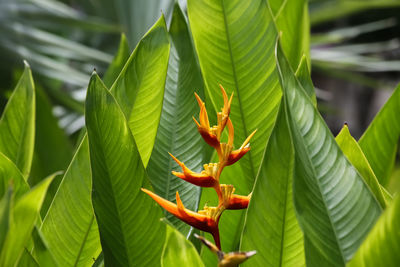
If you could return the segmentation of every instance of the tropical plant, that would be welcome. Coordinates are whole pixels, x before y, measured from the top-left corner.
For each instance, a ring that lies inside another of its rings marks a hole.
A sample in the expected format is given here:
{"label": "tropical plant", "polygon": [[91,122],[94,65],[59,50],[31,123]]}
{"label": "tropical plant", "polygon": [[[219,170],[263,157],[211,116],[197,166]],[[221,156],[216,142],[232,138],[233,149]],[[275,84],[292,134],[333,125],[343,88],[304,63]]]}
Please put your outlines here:
{"label": "tropical plant", "polygon": [[[84,111],[85,124],[74,150],[52,114],[51,106],[44,91],[34,83],[28,63],[3,112],[0,123],[0,266],[234,266],[242,262],[242,266],[398,266],[400,239],[396,229],[399,219],[399,197],[392,198],[386,187],[394,165],[400,133],[400,123],[396,116],[400,113],[400,88],[398,86],[358,142],[352,137],[346,124],[335,139],[318,111],[315,92],[310,76],[309,39],[309,23],[307,1],[242,1],[188,0],[186,17],[178,4],[174,5],[169,28],[163,15],[142,38],[131,54],[126,37],[122,35],[119,49],[103,77],[93,72],[88,85]],[[200,107],[199,119],[190,119],[197,111],[195,96]],[[217,217],[197,210],[204,206]],[[222,111],[215,116],[212,110],[222,106]],[[145,192],[167,210],[162,210]],[[224,85],[221,99],[218,84]],[[210,232],[216,244],[210,241]]]}

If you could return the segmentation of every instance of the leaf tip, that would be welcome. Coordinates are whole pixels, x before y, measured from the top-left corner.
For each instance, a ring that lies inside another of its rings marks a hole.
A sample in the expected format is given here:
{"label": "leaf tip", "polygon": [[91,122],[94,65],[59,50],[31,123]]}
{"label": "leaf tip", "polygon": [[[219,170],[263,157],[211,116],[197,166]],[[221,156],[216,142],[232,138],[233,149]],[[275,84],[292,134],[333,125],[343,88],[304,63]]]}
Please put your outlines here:
{"label": "leaf tip", "polygon": [[24,67],[30,69],[30,67],[29,63],[25,60],[23,60]]}

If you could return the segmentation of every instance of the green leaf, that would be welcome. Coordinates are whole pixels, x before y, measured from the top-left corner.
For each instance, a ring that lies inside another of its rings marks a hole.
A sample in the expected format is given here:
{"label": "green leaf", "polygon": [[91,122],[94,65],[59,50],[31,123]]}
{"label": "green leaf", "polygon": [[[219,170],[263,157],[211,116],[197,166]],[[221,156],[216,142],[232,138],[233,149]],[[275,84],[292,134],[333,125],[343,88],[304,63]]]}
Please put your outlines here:
{"label": "green leaf", "polygon": [[98,228],[94,215],[91,198],[92,185],[88,142],[85,136],[69,166],[64,176],[46,216],[40,229],[47,242],[47,246],[60,266],[64,265],[73,266],[91,266],[93,259],[99,255],[101,249]]}
{"label": "green leaf", "polygon": [[[58,125],[58,120],[54,117],[51,103],[43,90],[39,86],[36,90],[36,104],[35,145],[31,172],[28,181],[31,186],[33,186],[49,175],[58,171],[64,171],[68,166],[73,154],[72,146],[65,133]],[[57,176],[51,184],[46,195],[41,211],[42,216],[43,218],[48,209],[61,181],[62,176]]]}
{"label": "green leaf", "polygon": [[281,0],[273,0],[269,1],[278,31],[282,32],[281,41],[282,48],[292,68],[295,69],[299,65],[302,55],[305,54],[310,58],[310,29],[308,11],[308,1],[306,0],[289,1]]}
{"label": "green leaf", "polygon": [[85,107],[85,116],[88,136],[93,185],[92,201],[100,232],[100,237],[104,255],[105,265],[111,264],[115,266],[158,266],[160,262],[160,257],[165,237],[165,226],[158,220],[163,214],[150,197],[141,192],[140,187],[149,187],[148,179],[135,142],[124,115],[116,101],[96,74],[93,74],[89,84]]}
{"label": "green leaf", "polygon": [[345,157],[335,141],[332,134],[309,98],[300,85],[283,54],[278,42],[276,54],[281,84],[284,91],[284,100],[287,108],[290,130],[295,150],[295,166],[293,188],[294,202],[299,223],[303,231],[305,240],[306,266],[343,266],[353,255],[381,213],[381,207],[357,171]]}
{"label": "green leaf", "polygon": [[303,55],[300,62],[299,66],[298,66],[295,74],[298,80],[306,93],[310,98],[314,105],[315,106],[317,106],[317,101],[315,92],[308,65],[307,64],[307,56]]}
{"label": "green leaf", "polygon": [[40,265],[38,263],[28,250],[25,248],[18,263],[18,266],[31,267],[40,267]]}
{"label": "green leaf", "polygon": [[25,69],[7,104],[0,120],[0,151],[17,165],[26,180],[30,171],[34,147],[35,115],[35,96],[34,85],[31,71],[27,63],[25,61]]}
{"label": "green leaf", "polygon": [[243,263],[242,266],[305,266],[303,235],[296,218],[292,196],[292,184],[294,164],[294,153],[283,102],[282,102],[276,123],[267,146],[262,164],[255,183],[250,203],[247,212],[246,219],[241,241],[241,251],[256,250],[258,255],[250,261]]}
{"label": "green leaf", "polygon": [[396,153],[400,135],[400,122],[398,119],[398,114],[400,114],[400,84],[395,90],[392,95],[376,116],[363,135],[359,140],[359,144],[372,168],[381,185],[386,186],[393,168]]}
{"label": "green leaf", "polygon": [[344,154],[351,163],[357,170],[376,198],[380,204],[382,208],[386,208],[387,204],[380,185],[376,177],[356,140],[352,137],[346,124],[345,124],[339,134],[335,138],[337,143]]}
{"label": "green leaf", "polygon": [[252,149],[240,162],[245,170],[244,180],[251,189],[261,161],[264,149],[273,127],[276,116],[281,95],[273,54],[277,32],[267,2],[263,0],[242,1],[238,0],[227,1],[219,0],[188,0],[188,13],[190,25],[206,87],[216,111],[221,109],[223,101],[218,84],[222,85],[230,95],[234,91],[234,97],[231,109],[231,119],[235,127],[235,143],[236,147],[240,146],[250,133],[258,128],[257,132],[251,141]]}
{"label": "green leaf", "polygon": [[[181,171],[181,169],[173,159],[169,156],[168,152],[184,163],[190,169],[197,172],[201,172],[205,159],[205,144],[197,130],[196,124],[192,120],[193,114],[197,113],[199,109],[194,94],[196,91],[200,96],[204,97],[202,78],[196,60],[184,16],[178,5],[176,4],[174,10],[171,24],[169,32],[171,41],[171,49],[161,117],[154,148],[147,169],[149,176],[156,193],[166,199],[174,202],[177,190],[186,208],[193,210],[197,210],[201,191],[199,187],[193,185],[173,175],[170,170]],[[186,235],[190,229],[188,225],[166,212],[167,217],[180,231]]]}
{"label": "green leaf", "polygon": [[42,88],[38,87],[36,89],[36,104],[35,145],[31,173],[28,181],[33,186],[49,175],[55,172],[66,170],[73,154],[73,149],[71,144],[63,130],[58,126],[58,121],[53,114],[52,105],[48,97]]}
{"label": "green leaf", "polygon": [[387,208],[366,238],[352,260],[348,264],[349,267],[377,266],[397,267],[400,261],[400,233],[399,229],[400,221],[400,198],[398,195],[391,205]]}
{"label": "green leaf", "polygon": [[2,196],[0,203],[0,251],[2,250],[3,244],[5,240],[7,232],[9,228],[10,209],[11,201],[12,190],[10,187],[9,189],[4,196]]}
{"label": "green leaf", "polygon": [[162,15],[160,18],[143,38],[132,53],[117,79],[112,86],[110,90],[116,99],[128,121],[129,125],[137,144],[144,166],[147,166],[155,140],[157,132],[157,128],[161,114],[164,92],[170,46],[164,18]]}
{"label": "green leaf", "polygon": [[42,266],[59,266],[56,262],[52,253],[53,252],[48,249],[48,247],[47,243],[44,237],[40,231],[36,226],[33,230],[32,234],[32,238],[34,243],[34,249],[32,252],[33,255],[41,267]]}
{"label": "green leaf", "polygon": [[48,187],[54,177],[54,175],[47,178],[37,185],[24,195],[16,202],[11,211],[11,214],[9,230],[5,239],[2,250],[0,254],[0,266],[13,266],[17,263],[23,252],[25,246],[28,242],[35,223],[39,217],[39,212],[45,196]]}
{"label": "green leaf", "polygon": [[64,131],[59,127],[57,118],[53,115],[52,104],[46,93],[41,87],[36,87],[36,109],[35,140],[35,144],[31,174],[30,172],[29,182],[31,185],[35,185],[45,177],[57,171],[65,170],[68,166],[73,154],[73,149],[72,145]]}
{"label": "green leaf", "polygon": [[188,266],[204,267],[203,263],[193,244],[189,241],[177,230],[171,226],[167,225],[166,228],[166,239],[163,251],[161,262],[161,266],[165,267]]}
{"label": "green leaf", "polygon": [[122,32],[118,50],[114,58],[103,77],[103,80],[105,84],[109,89],[117,78],[129,57],[130,53],[129,45],[126,38],[125,33],[124,35]]}
{"label": "green leaf", "polygon": [[0,152],[0,197],[3,197],[7,190],[7,189],[11,183],[13,185],[14,197],[17,199],[28,191],[29,191],[29,186],[25,180],[22,174],[14,163],[8,158]]}

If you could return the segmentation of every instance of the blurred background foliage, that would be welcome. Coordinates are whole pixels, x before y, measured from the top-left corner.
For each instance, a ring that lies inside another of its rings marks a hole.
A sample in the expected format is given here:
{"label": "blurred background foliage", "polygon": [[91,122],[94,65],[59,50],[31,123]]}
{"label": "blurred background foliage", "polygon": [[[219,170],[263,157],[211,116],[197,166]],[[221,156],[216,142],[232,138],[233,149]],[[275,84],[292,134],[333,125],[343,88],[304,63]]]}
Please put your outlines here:
{"label": "blurred background foliage", "polygon": [[[2,110],[23,68],[22,60],[26,59],[30,63],[41,98],[38,113],[45,114],[47,110],[53,110],[54,118],[43,120],[58,125],[63,131],[54,127],[52,132],[47,134],[49,139],[52,135],[65,136],[59,140],[70,144],[71,150],[61,153],[59,168],[71,157],[73,148],[84,124],[83,113],[83,103],[89,78],[93,68],[103,75],[118,48],[121,33],[125,33],[131,52],[144,34],[163,12],[169,24],[174,0],[62,0],[0,0],[0,110]],[[350,131],[354,137],[359,138],[400,79],[400,0],[309,0],[311,39],[310,53],[312,74],[320,109],[333,133],[337,134],[346,120],[348,122]],[[398,166],[394,171],[391,188],[399,188],[400,170]],[[53,170],[43,170],[47,166],[34,163],[34,170],[43,174],[48,173]],[[182,9],[186,12],[186,0],[179,0]],[[39,115],[37,123],[43,129],[43,125]]]}

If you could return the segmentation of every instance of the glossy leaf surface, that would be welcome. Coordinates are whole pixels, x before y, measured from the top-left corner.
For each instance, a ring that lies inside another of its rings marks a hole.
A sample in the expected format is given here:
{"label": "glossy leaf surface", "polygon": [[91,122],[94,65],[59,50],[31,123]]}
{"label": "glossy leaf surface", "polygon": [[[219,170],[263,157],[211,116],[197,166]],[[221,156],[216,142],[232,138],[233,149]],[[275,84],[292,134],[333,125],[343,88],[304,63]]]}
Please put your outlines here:
{"label": "glossy leaf surface", "polygon": [[353,259],[349,262],[348,266],[351,267],[378,266],[398,266],[400,259],[400,233],[399,229],[400,221],[400,199],[398,195],[393,201],[393,202],[382,215],[374,227],[363,242],[361,246],[358,250]]}
{"label": "glossy leaf surface", "polygon": [[284,98],[288,113],[288,119],[295,150],[294,199],[297,217],[305,237],[305,250],[307,266],[343,266],[353,255],[381,213],[381,207],[357,171],[342,153],[335,141],[330,131],[309,98],[301,87],[283,54],[278,42],[277,47],[277,60],[282,87],[284,91]]}
{"label": "glossy leaf surface", "polygon": [[240,251],[257,250],[256,256],[242,264],[244,266],[269,266],[273,267],[282,266],[305,266],[303,235],[296,218],[292,196],[292,184],[294,164],[294,152],[288,127],[286,115],[283,102],[282,102],[276,123],[267,146],[262,164],[255,183],[251,201],[248,208],[243,232],[242,234]]}
{"label": "glossy leaf surface", "polygon": [[35,93],[32,75],[29,66],[25,62],[25,69],[8,102],[3,112],[0,122],[0,151],[12,161],[13,161],[20,170],[26,180],[30,171],[32,160],[34,146],[35,122]]}
{"label": "glossy leaf surface", "polygon": [[85,108],[85,116],[88,136],[93,185],[92,201],[99,228],[104,257],[105,265],[110,264],[117,266],[158,266],[165,237],[165,226],[158,220],[162,215],[161,211],[152,200],[139,189],[143,187],[149,187],[148,179],[134,139],[124,115],[116,101],[96,74],[93,74],[89,85]]}
{"label": "glossy leaf surface", "polygon": [[378,181],[368,162],[363,153],[356,140],[352,137],[350,133],[347,125],[344,125],[342,129],[339,134],[335,138],[340,148],[351,163],[355,167],[369,187],[371,191],[379,202],[382,208],[386,208],[386,202],[381,186]]}
{"label": "glossy leaf surface", "polygon": [[51,250],[56,261],[60,266],[64,264],[71,266],[91,266],[93,259],[97,257],[101,249],[97,223],[96,222],[94,216],[91,199],[91,173],[89,155],[89,151],[87,138],[85,136],[64,176],[56,194],[41,227],[41,231],[47,242],[47,246]]}
{"label": "glossy leaf surface", "polygon": [[[164,198],[174,202],[177,190],[186,208],[193,210],[197,210],[201,189],[173,175],[171,172],[173,170],[181,172],[181,169],[168,153],[173,155],[193,171],[198,172],[202,171],[205,158],[205,144],[197,130],[196,124],[192,121],[192,116],[200,111],[193,92],[196,92],[203,97],[203,85],[199,69],[197,65],[184,16],[178,5],[175,5],[173,16],[169,32],[171,40],[171,50],[163,103],[163,108],[154,148],[147,170],[156,193]],[[166,212],[167,218],[183,233],[187,234],[190,227]]]}
{"label": "glossy leaf surface", "polygon": [[400,121],[398,117],[400,113],[400,85],[395,90],[392,95],[376,116],[366,131],[360,139],[359,144],[379,181],[384,186],[386,186],[394,164],[400,135]]}
{"label": "glossy leaf surface", "polygon": [[163,103],[164,89],[166,77],[170,47],[164,18],[162,15],[160,18],[139,43],[127,61],[117,79],[112,86],[110,90],[116,99],[129,123],[130,128],[136,141],[144,166],[147,166],[155,140]]}
{"label": "glossy leaf surface", "polygon": [[251,140],[252,150],[239,162],[245,170],[245,178],[251,188],[262,158],[263,151],[273,126],[276,116],[281,95],[273,54],[277,32],[267,2],[262,0],[241,1],[205,0],[188,0],[188,16],[201,69],[207,90],[214,107],[218,112],[223,102],[218,84],[222,85],[226,90],[228,94],[235,93],[231,108],[231,119],[235,127],[235,138],[234,143],[237,148],[251,132],[258,128],[256,135]]}

